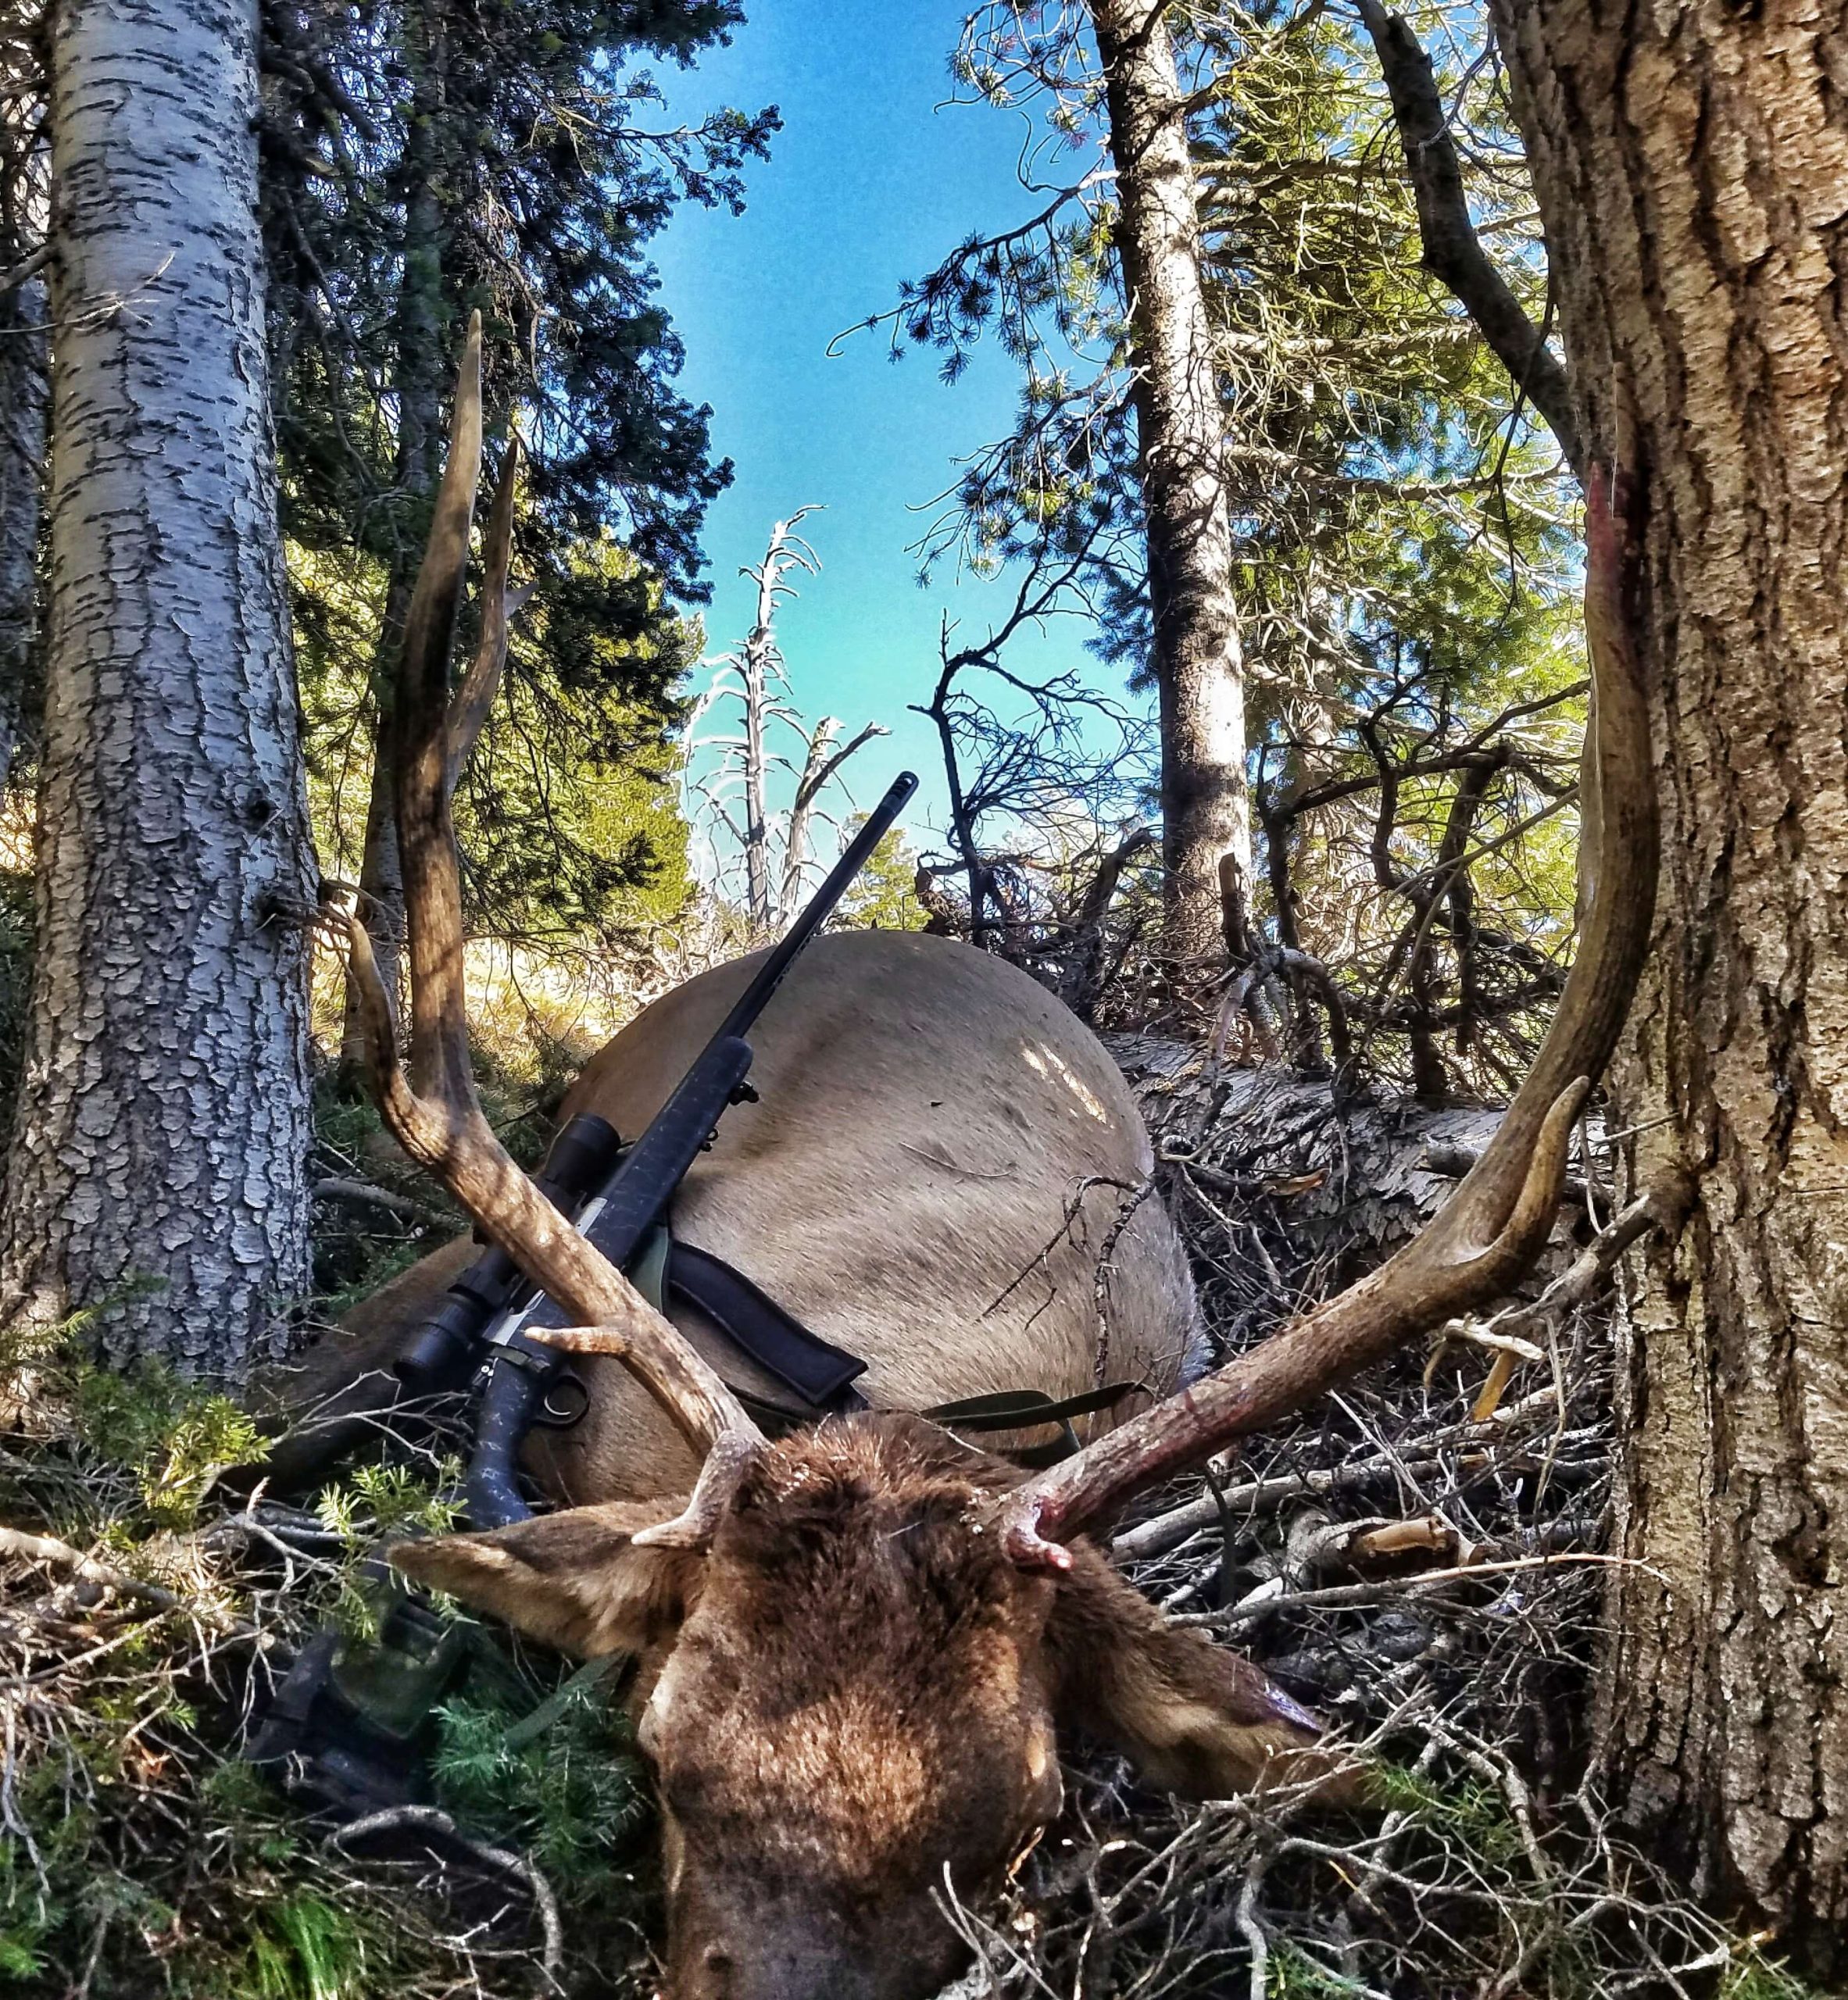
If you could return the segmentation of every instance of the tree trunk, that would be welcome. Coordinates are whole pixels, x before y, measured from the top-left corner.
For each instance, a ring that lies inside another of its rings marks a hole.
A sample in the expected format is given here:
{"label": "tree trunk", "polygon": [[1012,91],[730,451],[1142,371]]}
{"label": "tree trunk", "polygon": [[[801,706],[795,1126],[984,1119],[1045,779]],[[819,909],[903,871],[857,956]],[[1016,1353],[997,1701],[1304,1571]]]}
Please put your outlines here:
{"label": "tree trunk", "polygon": [[45,88],[35,20],[24,16],[0,30],[0,791],[9,783],[30,689],[38,626],[38,549],[49,403],[46,289],[42,269],[46,259]]}
{"label": "tree trunk", "polygon": [[[416,577],[416,556],[408,552],[395,558],[389,570],[384,614],[371,666],[375,706],[374,752],[361,853],[359,909],[368,930],[382,981],[394,999],[402,999],[402,961],[405,928],[404,888],[395,816],[395,773],[390,754],[389,680],[395,670]],[[344,1005],[338,1087],[349,1098],[365,1095],[370,1065],[356,991],[349,981]]]}
{"label": "tree trunk", "polygon": [[306,1156],[309,1131],[305,929],[312,877],[266,398],[263,262],[256,216],[256,6],[218,0],[64,0],[52,22],[54,355],[48,665],[38,853],[37,949],[26,1067],[9,1174],[3,1316],[15,1329],[97,1311],[92,1342],[112,1362],[158,1355],[194,1372],[234,1375],[284,1344],[283,1309],[308,1280]]}
{"label": "tree trunk", "polygon": [[774,916],[770,898],[766,779],[765,730],[768,655],[774,643],[769,620],[774,603],[764,603],[768,591],[760,591],[760,618],[740,655],[739,670],[743,688],[745,841],[748,911],[754,934],[770,929]]}
{"label": "tree trunk", "polygon": [[810,853],[810,830],[820,793],[829,776],[855,746],[850,745],[840,759],[833,759],[833,746],[840,727],[838,718],[823,716],[810,734],[788,815],[785,838],[781,884],[774,917],[779,926],[791,923],[799,909]]}
{"label": "tree trunk", "polygon": [[[412,73],[413,103],[399,175],[404,225],[392,379],[398,418],[395,474],[398,541],[390,564],[384,612],[372,670],[377,725],[359,877],[360,909],[388,993],[400,997],[406,898],[399,847],[389,704],[404,630],[443,460],[442,395],[453,358],[448,352],[443,280],[447,223],[439,195],[440,139],[446,111],[445,26],[434,7],[415,5],[405,11],[404,52]],[[356,990],[349,984],[344,1017],[340,1067],[343,1087],[352,1095],[363,1095],[370,1063]]]}
{"label": "tree trunk", "polygon": [[1814,1970],[1839,1972],[1848,1909],[1848,1623],[1839,1608],[1848,1560],[1848,762],[1843,705],[1848,680],[1848,332],[1839,278],[1848,160],[1848,9],[1773,0],[1750,9],[1713,0],[1653,11],[1582,0],[1494,1],[1538,189],[1589,453],[1632,468],[1647,508],[1637,617],[1653,682],[1664,828],[1659,959],[1620,1077],[1623,1124],[1667,1118],[1632,1141],[1639,1181],[1685,1159],[1699,1197],[1678,1240],[1653,1251],[1631,1305],[1619,1377],[1625,1437],[1600,1731],[1609,1785],[1628,1816],[1686,1864],[1697,1887],[1764,1913]]}
{"label": "tree trunk", "polygon": [[[20,734],[36,627],[37,562],[48,403],[45,293],[42,281],[34,277],[0,298],[0,791],[8,783]],[[0,264],[8,263],[13,249],[0,231]]]}
{"label": "tree trunk", "polygon": [[1222,959],[1228,934],[1241,923],[1251,870],[1243,674],[1238,609],[1231,582],[1232,544],[1213,338],[1203,286],[1194,186],[1184,105],[1162,0],[1090,0],[1104,75],[1120,212],[1117,236],[1130,316],[1160,716],[1167,953],[1176,966]]}

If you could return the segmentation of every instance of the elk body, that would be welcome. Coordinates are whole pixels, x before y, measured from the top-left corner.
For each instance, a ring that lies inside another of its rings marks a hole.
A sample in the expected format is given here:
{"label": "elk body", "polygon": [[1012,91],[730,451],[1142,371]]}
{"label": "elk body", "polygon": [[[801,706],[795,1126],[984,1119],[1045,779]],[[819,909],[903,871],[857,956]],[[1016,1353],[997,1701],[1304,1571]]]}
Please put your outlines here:
{"label": "elk body", "polygon": [[[960,1949],[935,1899],[980,1892],[1057,1808],[1059,1740],[1075,1729],[1121,1746],[1154,1784],[1205,1797],[1273,1782],[1331,1783],[1312,1722],[1231,1651],[1166,1625],[1082,1534],[1138,1491],[1280,1417],[1418,1334],[1488,1303],[1530,1262],[1551,1226],[1573,1120],[1620,1028],[1648,938],[1657,852],[1646,712],[1625,629],[1626,493],[1592,492],[1586,612],[1596,682],[1601,827],[1596,891],[1555,1023],[1497,1136],[1433,1226],[1378,1272],[1224,1367],[1168,1395],[1191,1334],[1188,1290],[1172,1234],[1152,1203],[1138,1207],[1112,1253],[1110,1373],[1146,1372],[1156,1395],[1066,1462],[1031,1477],[895,1405],[994,1387],[1088,1388],[1096,1360],[1096,1214],[1115,1215],[1119,1191],[1096,1188],[1064,1220],[1087,1176],[1135,1185],[1149,1164],[1132,1105],[1087,1033],[1017,973],[934,940],[844,938],[823,944],[765,1016],[760,1035],[763,1104],[736,1115],[687,1187],[676,1221],[874,1363],[865,1384],[876,1410],[768,1443],[709,1358],[700,1334],[657,1314],[513,1166],[480,1114],[467,1066],[459,870],[448,799],[503,640],[510,463],[490,527],[482,655],[453,699],[447,665],[479,468],[478,336],[471,334],[430,551],[409,619],[396,711],[399,825],[406,877],[413,1016],[407,1073],[363,926],[342,915],[382,1112],[392,1133],[579,1324],[554,1342],[605,1362],[583,1432],[549,1466],[560,1509],[503,1529],[400,1545],[399,1568],[567,1652],[634,1658],[631,1697],[661,1799],[674,2000],[920,2000],[956,1968]],[[636,1130],[742,975],[699,980],[649,1012],[591,1066],[573,1102]],[[374,1334],[430,1298],[466,1252],[405,1279],[372,1314]]]}
{"label": "elk body", "polygon": [[[995,1390],[1028,1386],[1060,1399],[1087,1392],[1106,1377],[1165,1394],[1199,1361],[1192,1285],[1177,1234],[1147,1185],[1153,1161],[1132,1096],[1096,1039],[1035,980],[999,959],[944,939],[910,934],[857,932],[824,936],[798,960],[753,1034],[755,1102],[735,1106],[682,1184],[673,1210],[675,1237],[725,1257],[813,1330],[868,1362],[859,1387],[877,1409],[917,1410]],[[584,1355],[577,1364],[591,1390],[589,1416],[571,1431],[538,1434],[542,1479],[554,1496],[580,1502],[690,1491],[699,1460],[655,1398],[617,1360]],[[746,984],[754,958],[702,975],[656,1002],[593,1059],[567,1098],[560,1119],[595,1111],[630,1137],[643,1130]],[[408,1271],[350,1316],[349,1352],[387,1348],[420,1321],[475,1248],[465,1239]],[[676,1304],[681,1330],[738,1387],[787,1402],[789,1392]]]}

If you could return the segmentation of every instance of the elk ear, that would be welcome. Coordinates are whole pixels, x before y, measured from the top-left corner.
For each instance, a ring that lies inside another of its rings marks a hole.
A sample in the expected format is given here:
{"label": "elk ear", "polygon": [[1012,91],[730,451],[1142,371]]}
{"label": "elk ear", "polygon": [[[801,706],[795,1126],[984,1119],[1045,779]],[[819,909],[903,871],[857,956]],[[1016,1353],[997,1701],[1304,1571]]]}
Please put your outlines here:
{"label": "elk ear", "polygon": [[584,1658],[641,1652],[677,1625],[697,1588],[702,1558],[681,1549],[634,1546],[636,1532],[674,1517],[685,1503],[668,1502],[617,1502],[571,1509],[481,1534],[462,1534],[398,1544],[388,1552],[392,1566],[416,1581],[454,1596],[471,1609],[497,1616],[531,1638]]}
{"label": "elk ear", "polygon": [[1270,1786],[1320,1779],[1330,1803],[1348,1795],[1339,1758],[1317,1748],[1321,1734],[1315,1720],[1247,1660],[1192,1630],[1174,1628],[1088,1544],[1074,1543],[1072,1569],[1060,1577],[1047,1631],[1060,1726],[1081,1730],[1124,1752],[1152,1785],[1194,1798],[1224,1798]]}

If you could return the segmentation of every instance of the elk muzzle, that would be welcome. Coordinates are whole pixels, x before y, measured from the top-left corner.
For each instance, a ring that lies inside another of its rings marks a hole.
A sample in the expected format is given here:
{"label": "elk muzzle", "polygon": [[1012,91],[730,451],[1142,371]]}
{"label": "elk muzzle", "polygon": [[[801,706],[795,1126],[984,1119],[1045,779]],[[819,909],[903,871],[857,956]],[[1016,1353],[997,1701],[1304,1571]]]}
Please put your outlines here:
{"label": "elk muzzle", "polygon": [[776,1888],[685,1879],[673,1902],[670,1924],[668,1993],[673,2000],[928,2000],[967,1962],[968,1949],[928,1893],[915,1893],[899,1906],[861,1905],[817,1895],[811,1887]]}

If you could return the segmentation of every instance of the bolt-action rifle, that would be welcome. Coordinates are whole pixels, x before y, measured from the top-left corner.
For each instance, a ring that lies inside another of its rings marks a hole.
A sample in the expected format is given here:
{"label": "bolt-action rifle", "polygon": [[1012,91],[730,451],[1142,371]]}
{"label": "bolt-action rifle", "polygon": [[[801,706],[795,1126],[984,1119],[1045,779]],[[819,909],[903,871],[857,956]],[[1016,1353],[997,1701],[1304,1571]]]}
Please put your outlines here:
{"label": "bolt-action rifle", "polygon": [[[681,1181],[731,1105],[756,1098],[747,1078],[753,1053],[746,1036],[798,956],[813,940],[916,790],[916,775],[904,772],[896,779],[644,1132],[627,1148],[607,1120],[582,1113],[559,1134],[539,1184],[618,1269],[627,1269],[666,1212]],[[466,1490],[468,1518],[477,1528],[499,1527],[531,1515],[518,1487],[517,1452],[534,1423],[568,1423],[582,1413],[583,1390],[559,1352],[524,1338],[527,1328],[567,1324],[563,1312],[529,1284],[506,1253],[493,1248],[457,1280],[437,1310],[402,1348],[393,1370],[409,1394],[424,1396],[457,1391],[485,1366]]]}

